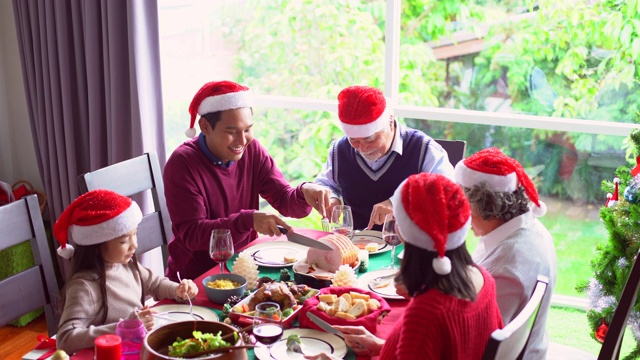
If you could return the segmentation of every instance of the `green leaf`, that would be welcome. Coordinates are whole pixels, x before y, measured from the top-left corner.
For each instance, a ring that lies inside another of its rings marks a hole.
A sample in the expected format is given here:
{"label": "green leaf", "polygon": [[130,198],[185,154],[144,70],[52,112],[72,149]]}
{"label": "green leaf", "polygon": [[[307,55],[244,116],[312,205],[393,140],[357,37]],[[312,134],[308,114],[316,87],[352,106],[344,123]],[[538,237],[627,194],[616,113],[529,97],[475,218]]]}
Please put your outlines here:
{"label": "green leaf", "polygon": [[636,37],[637,38],[634,38],[631,46],[631,50],[632,60],[636,61],[640,60],[639,56],[640,54],[640,38]]}
{"label": "green leaf", "polygon": [[625,47],[630,43],[631,35],[633,31],[633,27],[632,24],[628,23],[626,24],[625,24],[620,34],[620,42],[623,47]]}

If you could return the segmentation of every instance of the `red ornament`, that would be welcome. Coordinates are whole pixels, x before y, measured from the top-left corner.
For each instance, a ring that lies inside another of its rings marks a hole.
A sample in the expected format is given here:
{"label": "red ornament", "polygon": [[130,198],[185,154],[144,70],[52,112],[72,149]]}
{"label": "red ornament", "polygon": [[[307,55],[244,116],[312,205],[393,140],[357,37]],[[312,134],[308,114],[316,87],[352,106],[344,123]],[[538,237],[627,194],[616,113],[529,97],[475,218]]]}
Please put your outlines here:
{"label": "red ornament", "polygon": [[631,175],[634,177],[639,174],[640,174],[640,156],[637,156],[636,159],[636,165],[631,171]]}
{"label": "red ornament", "polygon": [[596,339],[602,343],[603,343],[605,338],[608,331],[608,325],[606,324],[604,319],[602,319],[602,323],[598,328],[595,333],[595,335]]}

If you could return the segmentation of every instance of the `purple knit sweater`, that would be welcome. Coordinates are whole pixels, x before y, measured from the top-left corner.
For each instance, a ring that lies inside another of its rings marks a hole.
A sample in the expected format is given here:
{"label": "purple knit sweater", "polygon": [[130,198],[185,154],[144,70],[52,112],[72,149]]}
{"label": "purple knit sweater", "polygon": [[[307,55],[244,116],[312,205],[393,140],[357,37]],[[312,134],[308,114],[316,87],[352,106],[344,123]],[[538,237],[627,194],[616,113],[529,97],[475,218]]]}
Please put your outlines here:
{"label": "purple knit sweater", "polygon": [[225,228],[230,230],[236,251],[258,236],[253,227],[253,212],[259,208],[259,195],[284,216],[298,218],[306,217],[312,209],[306,202],[300,186],[293,188],[289,185],[269,154],[255,139],[249,143],[242,158],[227,168],[215,165],[210,161],[199,147],[197,137],[178,147],[169,158],[165,166],[163,175],[167,205],[171,219],[174,238],[169,244],[169,261],[166,275],[171,279],[177,279],[176,272],[180,271],[181,277],[194,279],[217,264],[209,256],[209,241],[212,229]]}

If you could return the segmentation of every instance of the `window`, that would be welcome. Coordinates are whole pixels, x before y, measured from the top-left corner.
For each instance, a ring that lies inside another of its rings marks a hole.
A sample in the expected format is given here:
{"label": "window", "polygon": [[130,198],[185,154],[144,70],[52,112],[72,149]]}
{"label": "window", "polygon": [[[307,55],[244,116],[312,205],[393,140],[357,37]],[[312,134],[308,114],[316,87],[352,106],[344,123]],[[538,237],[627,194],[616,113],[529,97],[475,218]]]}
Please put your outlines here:
{"label": "window", "polygon": [[380,87],[391,99],[400,122],[424,130],[434,138],[454,138],[468,141],[468,154],[490,146],[497,146],[526,166],[544,199],[552,206],[543,221],[554,234],[559,261],[557,294],[578,295],[574,288],[577,280],[586,280],[590,275],[586,258],[575,259],[576,254],[591,253],[606,232],[599,222],[597,209],[606,201],[599,182],[613,179],[615,168],[627,160],[622,138],[629,134],[640,99],[635,72],[640,45],[633,27],[627,27],[625,8],[608,8],[606,3],[578,0],[571,7],[552,1],[425,1],[421,0],[329,1],[246,0],[242,1],[160,0],[161,56],[168,156],[185,138],[183,134],[189,123],[188,106],[193,95],[206,81],[230,79],[251,87],[257,95],[255,135],[269,150],[291,183],[314,179],[326,157],[330,140],[343,136],[336,122],[336,94],[344,87],[358,84]]}

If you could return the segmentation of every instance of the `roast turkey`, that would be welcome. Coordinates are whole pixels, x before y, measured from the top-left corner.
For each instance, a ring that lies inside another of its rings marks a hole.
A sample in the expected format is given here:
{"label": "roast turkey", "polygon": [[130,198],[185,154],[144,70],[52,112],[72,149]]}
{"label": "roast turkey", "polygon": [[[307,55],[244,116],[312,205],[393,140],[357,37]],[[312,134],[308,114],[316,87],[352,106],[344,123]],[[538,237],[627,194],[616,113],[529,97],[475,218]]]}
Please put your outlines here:
{"label": "roast turkey", "polygon": [[315,248],[308,248],[306,263],[318,269],[333,272],[337,271],[340,265],[347,264],[353,267],[358,265],[358,249],[351,241],[348,237],[340,234],[330,234],[317,240],[331,247],[334,250],[323,250]]}

